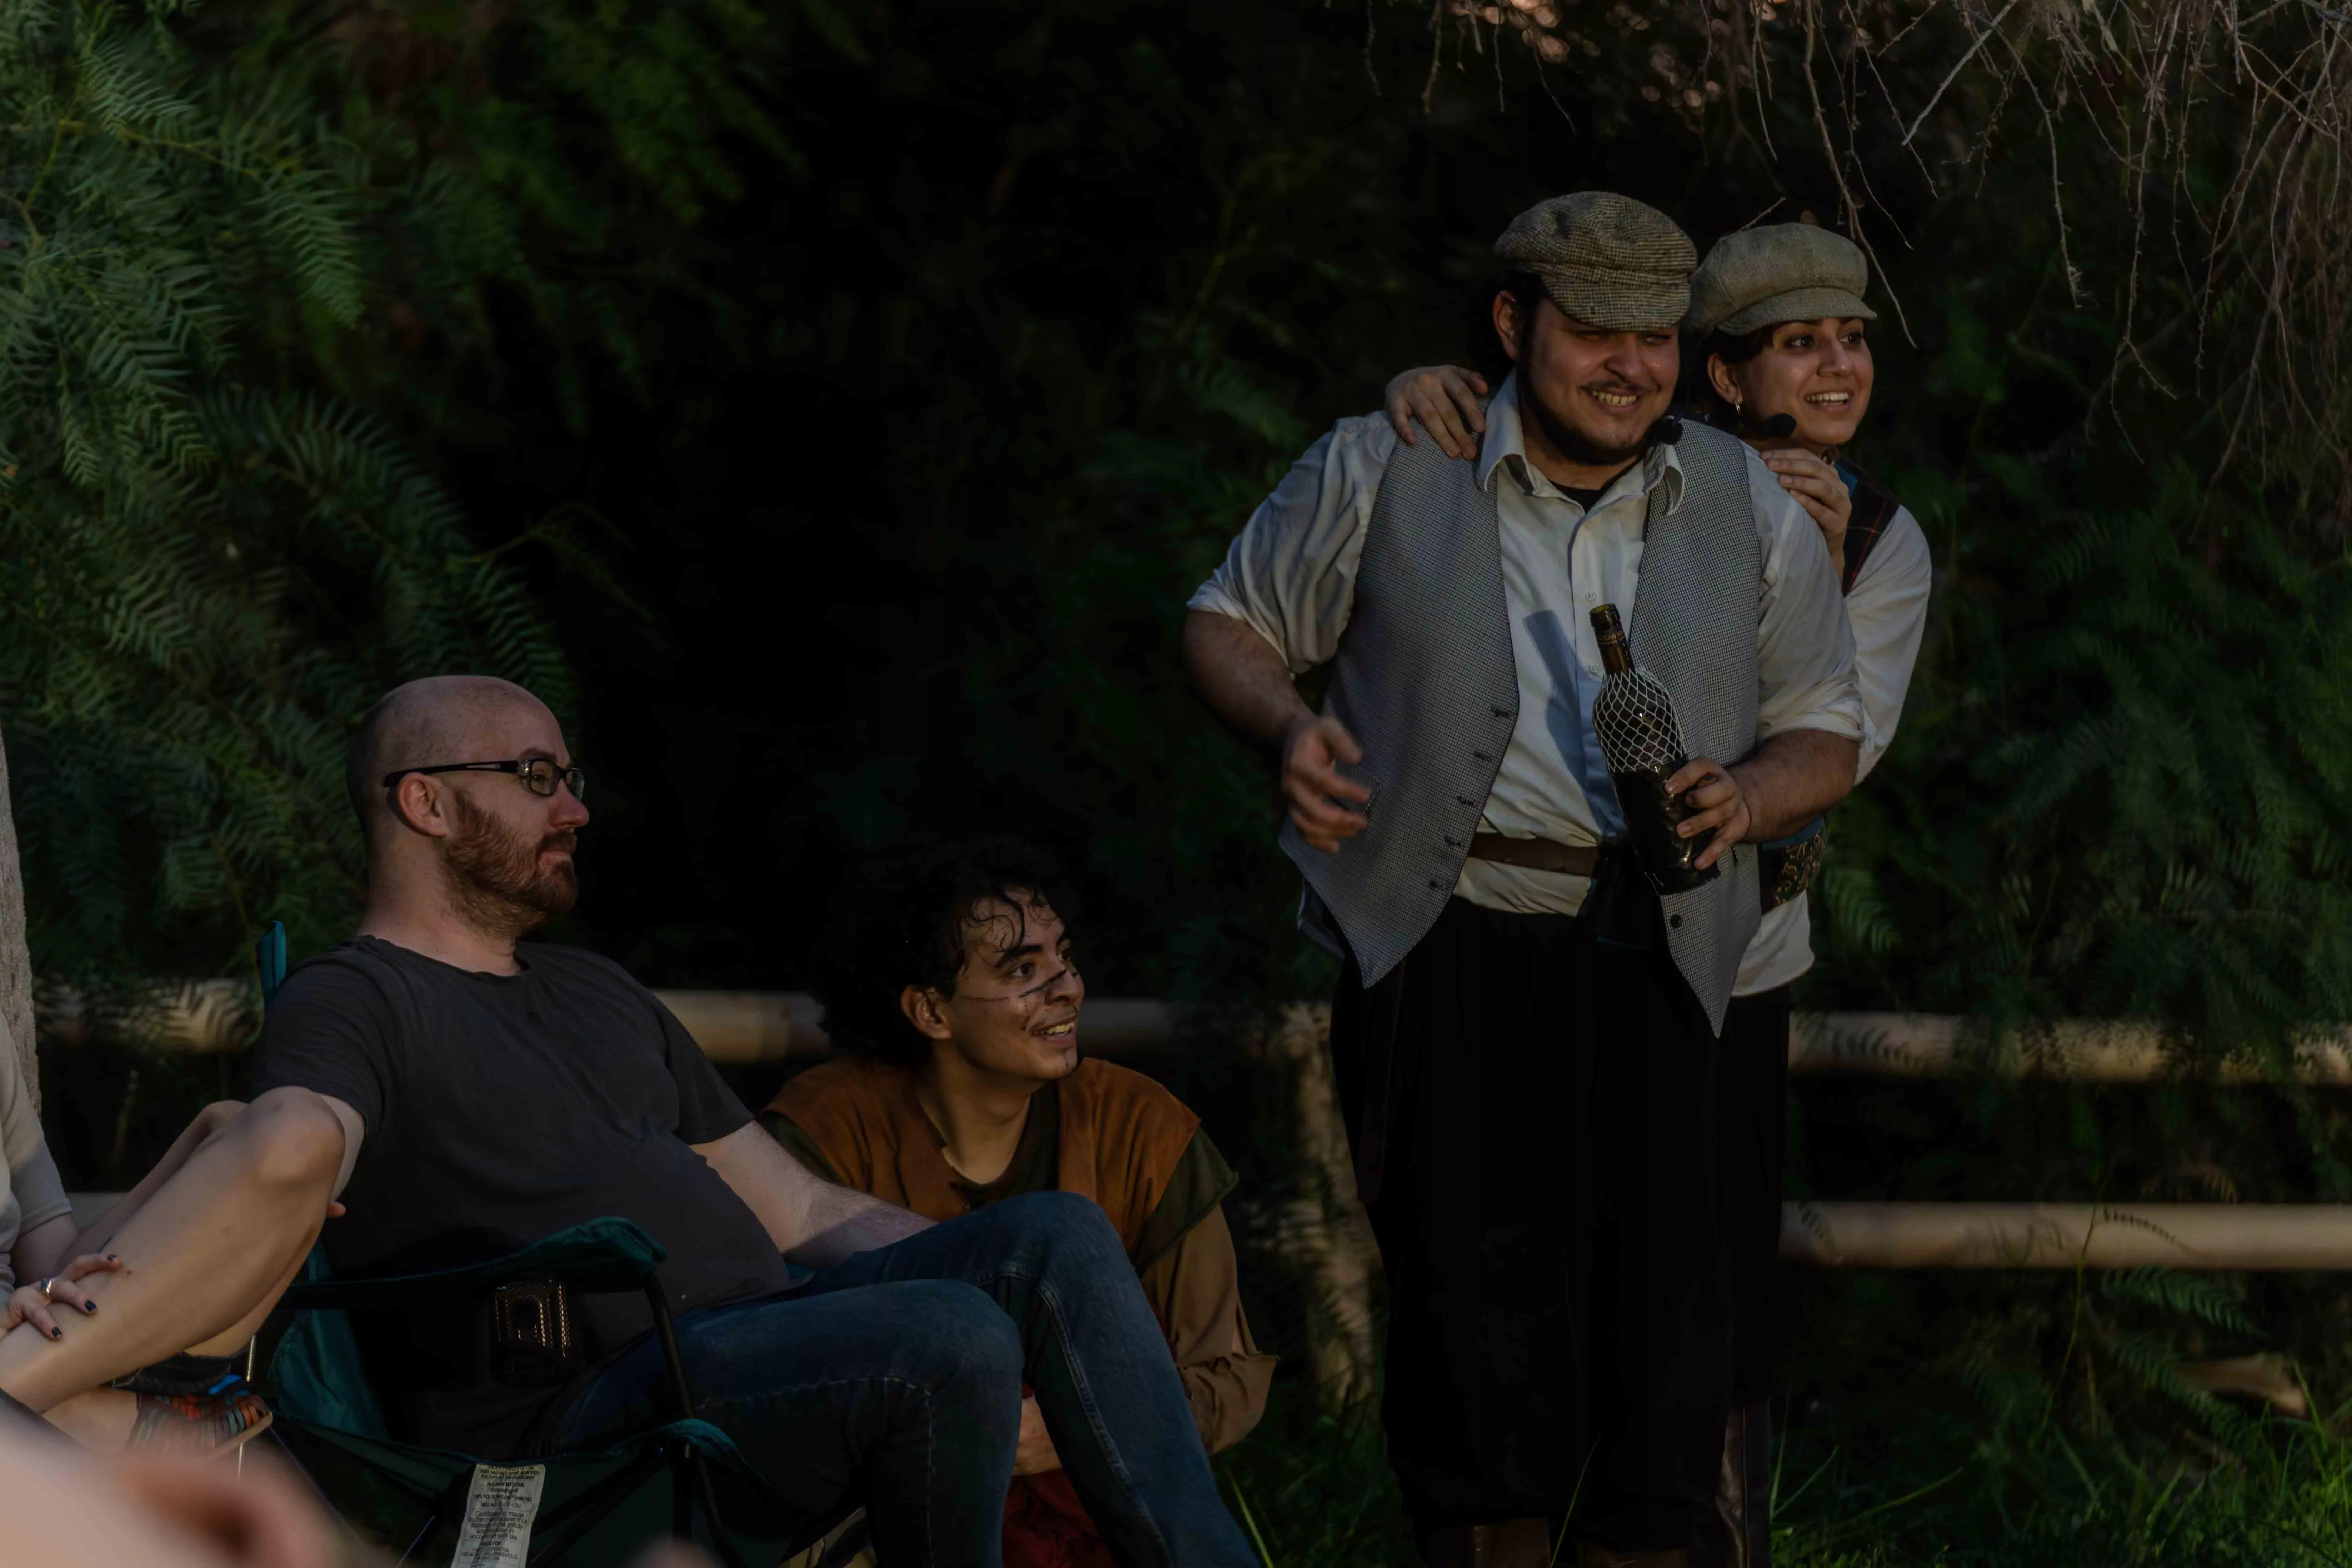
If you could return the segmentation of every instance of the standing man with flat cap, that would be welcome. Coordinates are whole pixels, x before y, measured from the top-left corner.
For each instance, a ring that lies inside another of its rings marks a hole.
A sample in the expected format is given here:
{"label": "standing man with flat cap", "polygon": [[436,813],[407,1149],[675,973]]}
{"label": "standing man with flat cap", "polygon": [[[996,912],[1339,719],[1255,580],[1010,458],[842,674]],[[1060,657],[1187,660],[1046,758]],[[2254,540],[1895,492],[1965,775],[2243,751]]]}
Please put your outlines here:
{"label": "standing man with flat cap", "polygon": [[[1664,216],[1620,195],[1589,192],[1541,203],[1503,234],[1492,323],[1515,368],[1486,411],[1486,435],[1474,458],[1398,440],[1381,415],[1343,420],[1292,468],[1192,602],[1184,645],[1192,677],[1215,711],[1277,752],[1289,816],[1281,840],[1307,879],[1301,921],[1344,960],[1332,1037],[1362,1188],[1381,1247],[1391,1295],[1384,1411],[1391,1456],[1432,1565],[1542,1568],[1554,1557],[1549,1521],[1573,1510],[1578,1563],[1661,1567],[1724,1562],[1730,1551],[1713,1506],[1723,1446],[1732,1347],[1714,1121],[1717,1033],[1760,907],[1753,844],[1808,822],[1850,788],[1864,721],[1836,576],[1816,526],[1753,452],[1727,435],[1667,421],[1695,249]],[[1634,658],[1672,691],[1693,762],[1674,777],[1717,878],[1662,900],[1633,868],[1591,717],[1603,667],[1590,612],[1606,603],[1627,619]],[[1294,679],[1329,664],[1325,711],[1309,710]]]}

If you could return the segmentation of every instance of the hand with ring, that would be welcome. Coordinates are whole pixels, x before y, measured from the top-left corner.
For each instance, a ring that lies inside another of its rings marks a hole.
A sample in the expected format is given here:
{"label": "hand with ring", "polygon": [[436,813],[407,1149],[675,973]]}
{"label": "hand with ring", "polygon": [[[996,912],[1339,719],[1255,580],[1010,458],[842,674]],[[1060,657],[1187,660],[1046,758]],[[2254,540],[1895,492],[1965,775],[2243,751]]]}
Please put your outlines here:
{"label": "hand with ring", "polygon": [[8,1299],[5,1317],[0,1317],[0,1334],[29,1322],[43,1336],[56,1341],[64,1337],[48,1309],[55,1303],[76,1309],[84,1316],[96,1314],[99,1304],[76,1282],[94,1274],[122,1271],[125,1268],[118,1255],[84,1255],[72,1260],[59,1274],[17,1289]]}

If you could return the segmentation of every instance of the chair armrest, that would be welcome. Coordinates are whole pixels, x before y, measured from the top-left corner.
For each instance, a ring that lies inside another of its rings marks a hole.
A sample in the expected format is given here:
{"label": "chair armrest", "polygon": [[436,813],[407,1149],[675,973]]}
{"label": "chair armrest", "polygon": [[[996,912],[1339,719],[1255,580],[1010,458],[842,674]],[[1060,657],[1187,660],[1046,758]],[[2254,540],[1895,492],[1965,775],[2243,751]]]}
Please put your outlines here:
{"label": "chair armrest", "polygon": [[405,1276],[351,1279],[325,1279],[297,1283],[287,1290],[281,1303],[294,1310],[401,1308],[429,1301],[462,1300],[484,1295],[499,1285],[520,1279],[555,1279],[586,1294],[634,1293],[643,1290],[667,1255],[663,1247],[631,1221],[605,1216],[566,1229],[503,1258],[467,1267]]}

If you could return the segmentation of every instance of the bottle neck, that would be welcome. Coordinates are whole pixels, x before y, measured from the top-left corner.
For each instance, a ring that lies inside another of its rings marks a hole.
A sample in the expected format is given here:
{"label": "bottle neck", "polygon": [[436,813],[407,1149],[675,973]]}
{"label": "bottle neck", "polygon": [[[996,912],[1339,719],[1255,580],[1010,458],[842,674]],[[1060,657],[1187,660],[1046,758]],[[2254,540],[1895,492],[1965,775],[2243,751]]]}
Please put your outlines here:
{"label": "bottle neck", "polygon": [[1602,604],[1592,609],[1590,617],[1606,671],[1611,674],[1630,674],[1633,666],[1622,620],[1613,604]]}

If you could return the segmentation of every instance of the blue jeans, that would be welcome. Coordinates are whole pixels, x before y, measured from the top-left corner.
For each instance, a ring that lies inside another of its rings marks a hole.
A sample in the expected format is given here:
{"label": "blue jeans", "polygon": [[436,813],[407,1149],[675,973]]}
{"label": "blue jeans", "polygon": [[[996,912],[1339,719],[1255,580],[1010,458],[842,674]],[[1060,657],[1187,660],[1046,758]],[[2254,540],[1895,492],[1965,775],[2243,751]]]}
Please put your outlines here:
{"label": "blue jeans", "polygon": [[[917,1563],[1000,1563],[1002,1516],[1018,1433],[1020,1383],[1028,1381],[1070,1480],[1118,1561],[1134,1568],[1255,1568],[1255,1557],[1223,1506],[1164,1340],[1114,1229],[1092,1202],[1049,1192],[1008,1200],[824,1270],[803,1293],[690,1314],[677,1324],[681,1354],[703,1413],[814,1522],[837,1514],[845,1500],[863,1499],[884,1568]],[[648,1341],[632,1348],[575,1400],[557,1429],[562,1447],[590,1447],[664,1417],[668,1408],[658,1349]]]}

